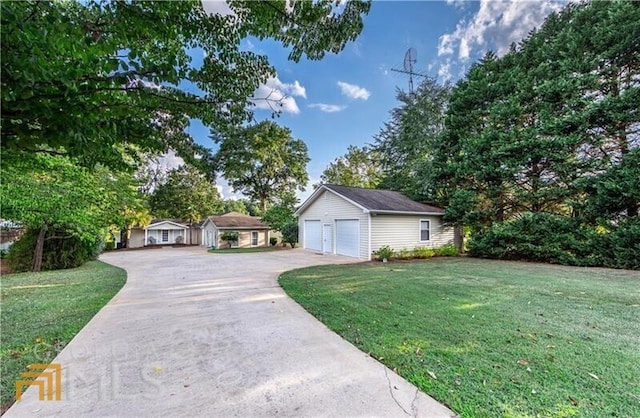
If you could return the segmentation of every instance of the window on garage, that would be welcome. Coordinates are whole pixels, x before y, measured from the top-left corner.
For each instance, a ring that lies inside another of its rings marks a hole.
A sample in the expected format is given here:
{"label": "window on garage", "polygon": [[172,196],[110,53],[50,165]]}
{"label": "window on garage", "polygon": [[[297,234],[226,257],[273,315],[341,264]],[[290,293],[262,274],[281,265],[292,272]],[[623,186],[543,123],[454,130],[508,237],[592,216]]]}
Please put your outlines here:
{"label": "window on garage", "polygon": [[169,231],[167,230],[162,230],[162,242],[168,242],[169,240]]}
{"label": "window on garage", "polygon": [[420,241],[422,242],[426,242],[430,240],[430,221],[428,220],[420,220]]}
{"label": "window on garage", "polygon": [[251,231],[251,245],[253,246],[257,246],[258,244],[258,231]]}

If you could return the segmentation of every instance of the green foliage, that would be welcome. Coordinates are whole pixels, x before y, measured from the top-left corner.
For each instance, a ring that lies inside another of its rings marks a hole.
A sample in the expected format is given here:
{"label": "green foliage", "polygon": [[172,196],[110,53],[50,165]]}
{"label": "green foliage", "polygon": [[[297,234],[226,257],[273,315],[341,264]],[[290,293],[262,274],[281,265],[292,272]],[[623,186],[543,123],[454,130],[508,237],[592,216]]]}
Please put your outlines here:
{"label": "green foliage", "polygon": [[291,248],[295,248],[295,246],[298,242],[299,228],[297,222],[293,222],[285,225],[282,229],[282,242],[285,244],[290,244]]}
{"label": "green foliage", "polygon": [[[7,150],[3,153],[2,172],[2,184],[0,184],[0,201],[3,217],[19,223],[30,230],[61,231],[63,236],[71,235],[84,243],[94,243],[98,237],[104,236],[107,228],[113,225],[123,226],[127,219],[126,212],[142,205],[136,189],[136,183],[125,173],[113,173],[104,167],[99,165],[90,170],[77,165],[76,162],[67,157],[42,154],[27,155]],[[78,258],[83,259],[83,255],[79,253]],[[37,267],[34,259],[34,269]]]}
{"label": "green foliage", "polygon": [[[78,267],[90,260],[96,259],[98,254],[102,251],[104,243],[101,239],[83,240],[73,235],[69,235],[63,230],[50,230],[45,238],[42,257],[42,270],[49,270],[66,269]],[[10,247],[7,256],[7,263],[14,272],[23,272],[32,270],[34,254],[38,235],[38,230],[28,229],[23,236]]]}
{"label": "green foliage", "polygon": [[320,179],[321,183],[341,185],[354,187],[375,188],[381,183],[383,176],[381,165],[381,157],[379,152],[368,147],[364,147],[360,148],[354,145],[350,145],[345,155],[334,160],[323,172]]}
{"label": "green foliage", "polygon": [[[251,119],[251,98],[257,87],[275,73],[266,56],[241,48],[241,42],[245,37],[270,38],[288,48],[290,60],[321,59],[327,52],[338,53],[363,30],[362,16],[369,12],[370,2],[352,1],[339,8],[330,2],[230,2],[234,15],[207,14],[200,0],[167,2],[126,2],[111,0],[91,0],[84,2],[63,1],[57,2],[19,1],[1,2],[2,120],[1,127],[2,149],[18,149],[24,152],[64,152],[90,167],[99,162],[115,167],[123,167],[123,152],[132,155],[141,150],[145,152],[163,152],[171,148],[192,165],[206,166],[210,161],[208,149],[196,143],[186,130],[193,118],[216,131],[222,131]],[[189,50],[200,51],[207,58],[201,63],[187,55]],[[272,103],[277,108],[278,102],[268,97],[257,97]]]}
{"label": "green foliage", "polygon": [[[548,17],[543,25],[500,58],[491,52],[470,68],[466,76],[451,91],[444,118],[444,130],[429,139],[429,153],[416,157],[424,163],[408,167],[419,181],[418,195],[446,206],[445,221],[450,225],[471,227],[473,254],[491,257],[547,261],[577,265],[633,265],[625,255],[619,263],[611,262],[613,254],[627,254],[619,247],[609,251],[614,245],[593,231],[601,224],[613,233],[634,235],[634,226],[640,210],[640,142],[637,129],[640,123],[640,70],[637,38],[628,34],[637,32],[640,15],[640,6],[636,1],[570,3],[563,10]],[[382,153],[398,156],[394,147]]]}
{"label": "green foliage", "polygon": [[444,129],[444,117],[451,90],[448,85],[441,85],[434,79],[426,78],[413,93],[397,91],[397,100],[402,104],[392,110],[390,119],[374,138],[373,150],[379,155],[383,181],[378,186],[387,189],[396,190],[414,198],[435,201],[439,198],[440,191],[438,185],[428,180],[431,170],[430,166],[435,142]]}
{"label": "green foliage", "polygon": [[380,248],[373,253],[374,259],[379,260],[387,259],[388,260],[397,259],[401,260],[420,259],[426,259],[438,256],[450,256],[454,257],[459,255],[459,252],[455,245],[446,245],[438,248],[420,247],[416,247],[412,249],[403,249],[396,251],[387,245]]}
{"label": "green foliage", "polygon": [[225,199],[221,201],[221,213],[226,213],[235,212],[248,215],[250,214],[244,201],[241,200]]}
{"label": "green foliage", "polygon": [[390,247],[387,245],[388,246],[384,246],[373,252],[374,258],[378,260],[391,259],[394,254],[394,250]]}
{"label": "green foliage", "polygon": [[271,246],[273,246],[277,245],[278,241],[279,240],[275,237],[270,237],[269,240]]}
{"label": "green foliage", "polygon": [[495,224],[486,231],[473,235],[469,245],[469,255],[490,258],[537,261],[582,266],[600,266],[617,268],[640,269],[638,254],[640,254],[640,221],[635,217],[608,228],[596,227],[580,223],[578,219],[543,213],[527,213],[518,218]]}
{"label": "green foliage", "polygon": [[239,232],[237,231],[226,231],[220,235],[220,239],[227,242],[227,243],[230,249],[231,248],[233,244],[238,242],[239,236]]}
{"label": "green foliage", "polygon": [[308,181],[308,175],[306,169],[309,159],[306,146],[303,141],[292,138],[290,130],[279,126],[272,121],[264,121],[257,124],[237,130],[220,139],[220,147],[216,156],[221,171],[235,190],[242,193],[254,201],[258,202],[262,213],[266,212],[268,205],[272,204],[289,202],[297,190],[303,191]]}
{"label": "green foliage", "polygon": [[289,206],[280,205],[276,205],[269,208],[262,217],[262,220],[273,230],[282,232],[285,226],[292,223],[296,222],[293,209]]}
{"label": "green foliage", "polygon": [[170,173],[165,183],[158,185],[149,198],[149,205],[154,216],[161,218],[174,218],[188,221],[197,222],[204,218],[221,212],[222,208],[219,192],[215,186],[208,178],[193,167],[183,166]]}
{"label": "green foliage", "polygon": [[446,246],[439,247],[435,249],[434,254],[434,255],[439,256],[451,257],[455,257],[459,256],[459,252],[458,248],[454,245],[444,245]]}

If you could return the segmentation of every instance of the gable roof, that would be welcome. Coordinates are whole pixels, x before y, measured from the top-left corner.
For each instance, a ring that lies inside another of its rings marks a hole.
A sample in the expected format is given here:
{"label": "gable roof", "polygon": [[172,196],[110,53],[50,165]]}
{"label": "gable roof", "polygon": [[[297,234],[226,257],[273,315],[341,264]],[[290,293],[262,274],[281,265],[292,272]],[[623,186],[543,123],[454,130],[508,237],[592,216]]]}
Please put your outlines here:
{"label": "gable roof", "polygon": [[222,215],[216,216],[209,216],[205,222],[209,221],[218,228],[231,229],[269,229],[269,226],[266,224],[259,218],[234,212],[233,212]]}
{"label": "gable roof", "polygon": [[318,198],[322,191],[328,191],[344,199],[366,211],[371,213],[392,214],[419,214],[440,215],[444,214],[444,209],[439,207],[417,202],[396,191],[371,189],[328,184],[324,184],[315,191],[310,198],[301,205],[296,212],[297,216],[301,213],[314,201]]}

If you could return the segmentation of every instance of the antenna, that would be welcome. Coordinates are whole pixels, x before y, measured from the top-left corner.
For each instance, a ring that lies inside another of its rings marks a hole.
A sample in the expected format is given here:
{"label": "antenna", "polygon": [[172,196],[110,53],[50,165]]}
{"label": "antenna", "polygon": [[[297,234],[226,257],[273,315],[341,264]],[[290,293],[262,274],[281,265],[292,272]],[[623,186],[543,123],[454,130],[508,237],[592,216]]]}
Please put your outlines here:
{"label": "antenna", "polygon": [[391,70],[397,72],[407,74],[409,75],[409,92],[413,93],[414,88],[413,81],[413,76],[427,77],[427,75],[419,73],[414,72],[414,66],[417,61],[417,52],[415,48],[409,48],[405,54],[403,66],[403,70],[396,69],[392,68]]}

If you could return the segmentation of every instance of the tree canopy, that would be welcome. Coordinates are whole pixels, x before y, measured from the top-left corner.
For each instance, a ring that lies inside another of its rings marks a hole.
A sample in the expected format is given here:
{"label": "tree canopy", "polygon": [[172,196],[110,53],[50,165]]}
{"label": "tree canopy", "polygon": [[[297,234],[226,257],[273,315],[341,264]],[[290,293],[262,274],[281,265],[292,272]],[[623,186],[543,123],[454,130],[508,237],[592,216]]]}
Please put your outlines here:
{"label": "tree canopy", "polygon": [[339,157],[331,162],[323,172],[320,179],[321,183],[342,185],[346,186],[370,188],[376,188],[381,182],[383,178],[380,153],[368,147],[360,147],[349,145],[346,155]]}
{"label": "tree canopy", "polygon": [[306,145],[302,140],[292,138],[290,129],[282,127],[271,121],[264,121],[257,124],[238,129],[223,138],[216,156],[220,170],[235,190],[242,193],[250,199],[259,203],[262,213],[266,211],[270,204],[289,202],[295,199],[295,194],[297,190],[303,191],[308,181],[308,175],[306,169],[309,159]]}
{"label": "tree canopy", "polygon": [[223,207],[219,192],[214,184],[195,168],[185,165],[169,173],[166,182],[159,184],[149,197],[149,203],[152,214],[160,218],[172,218],[197,222],[207,216],[220,213]]}
{"label": "tree canopy", "polygon": [[[116,167],[124,165],[123,154],[145,151],[162,152],[171,147],[190,164],[203,165],[209,162],[207,149],[197,144],[185,129],[194,118],[219,133],[250,119],[253,100],[270,100],[264,97],[251,97],[258,86],[275,73],[266,56],[241,49],[240,43],[245,37],[271,38],[288,48],[290,60],[320,59],[328,52],[338,53],[362,31],[362,17],[371,8],[368,1],[349,1],[338,9],[332,1],[230,1],[231,15],[207,14],[200,1],[130,2],[111,0],[91,0],[83,2],[54,2],[24,1],[1,2],[2,116],[0,131],[3,149],[66,154],[89,166],[97,162]],[[204,56],[202,64],[192,58],[194,54]]]}

